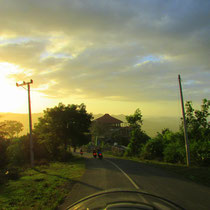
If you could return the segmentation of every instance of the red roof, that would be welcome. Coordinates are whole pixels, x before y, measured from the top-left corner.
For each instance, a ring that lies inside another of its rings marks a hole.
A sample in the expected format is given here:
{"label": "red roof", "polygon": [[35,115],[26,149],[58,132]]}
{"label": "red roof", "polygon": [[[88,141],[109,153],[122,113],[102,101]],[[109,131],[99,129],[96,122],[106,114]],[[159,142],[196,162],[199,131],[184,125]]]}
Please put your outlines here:
{"label": "red roof", "polygon": [[103,115],[103,116],[96,119],[95,121],[101,123],[113,124],[117,124],[124,123],[122,121],[110,116],[109,114],[107,114]]}

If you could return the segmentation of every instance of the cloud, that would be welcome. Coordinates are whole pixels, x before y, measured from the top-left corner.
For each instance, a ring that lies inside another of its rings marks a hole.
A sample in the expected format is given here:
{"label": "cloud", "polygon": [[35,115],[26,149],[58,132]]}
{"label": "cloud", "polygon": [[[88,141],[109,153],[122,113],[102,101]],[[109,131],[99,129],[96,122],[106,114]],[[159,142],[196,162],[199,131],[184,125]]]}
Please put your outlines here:
{"label": "cloud", "polygon": [[210,5],[209,1],[199,2],[195,0],[181,1],[171,1],[155,0],[151,1],[123,0],[119,1],[75,0],[55,0],[45,1],[19,0],[15,1],[3,1],[0,10],[0,19],[2,42],[0,38],[0,61],[12,63],[21,67],[25,71],[10,76],[25,78],[33,76],[35,88],[51,97],[66,97],[72,95],[83,98],[102,98],[112,100],[150,101],[159,100],[177,100],[178,85],[176,76],[181,73],[184,81],[194,81],[186,84],[185,89],[188,95],[197,99],[208,97],[210,69],[209,55],[210,51],[210,30],[209,23],[210,15],[209,11]]}

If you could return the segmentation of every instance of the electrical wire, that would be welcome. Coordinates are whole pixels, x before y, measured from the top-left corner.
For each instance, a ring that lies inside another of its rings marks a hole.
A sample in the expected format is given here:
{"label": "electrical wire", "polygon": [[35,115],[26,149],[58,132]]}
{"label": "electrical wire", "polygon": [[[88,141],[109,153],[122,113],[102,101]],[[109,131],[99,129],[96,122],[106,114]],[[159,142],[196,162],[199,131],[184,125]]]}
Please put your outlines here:
{"label": "electrical wire", "polygon": [[27,91],[27,89],[25,87],[21,86],[21,87]]}

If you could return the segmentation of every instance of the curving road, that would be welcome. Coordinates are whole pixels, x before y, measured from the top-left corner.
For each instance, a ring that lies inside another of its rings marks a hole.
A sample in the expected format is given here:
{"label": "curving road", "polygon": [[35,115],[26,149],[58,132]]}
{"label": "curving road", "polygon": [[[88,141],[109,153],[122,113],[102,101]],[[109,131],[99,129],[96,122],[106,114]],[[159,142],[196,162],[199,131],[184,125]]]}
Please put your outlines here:
{"label": "curving road", "polygon": [[86,169],[85,173],[79,182],[75,184],[72,190],[67,197],[65,201],[58,209],[64,209],[71,204],[80,199],[84,197],[99,191],[114,188],[124,188],[139,189],[146,192],[160,196],[173,201],[186,209],[193,210],[206,210],[210,209],[210,188],[189,181],[179,177],[173,174],[160,169],[155,168],[146,164],[133,161],[105,157],[103,160],[93,159],[91,154],[85,154],[86,165]]}

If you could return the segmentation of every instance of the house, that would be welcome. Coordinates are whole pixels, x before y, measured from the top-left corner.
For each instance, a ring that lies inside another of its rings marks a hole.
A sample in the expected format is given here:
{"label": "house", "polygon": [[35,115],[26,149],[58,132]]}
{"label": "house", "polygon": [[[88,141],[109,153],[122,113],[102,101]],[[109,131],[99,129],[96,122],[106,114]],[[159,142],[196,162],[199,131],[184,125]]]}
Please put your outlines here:
{"label": "house", "polygon": [[113,117],[108,114],[103,115],[102,117],[100,117],[95,120],[93,120],[97,123],[103,124],[108,126],[109,127],[113,128],[120,127],[121,127],[121,123],[123,123],[122,121]]}
{"label": "house", "polygon": [[119,135],[128,135],[128,131],[127,130],[123,125],[124,124],[123,121],[120,120],[109,115],[110,114],[106,114],[94,120],[93,121],[92,131],[93,143],[94,141],[96,145],[103,143],[109,143],[114,144],[112,143],[116,142],[116,132],[118,136]]}

